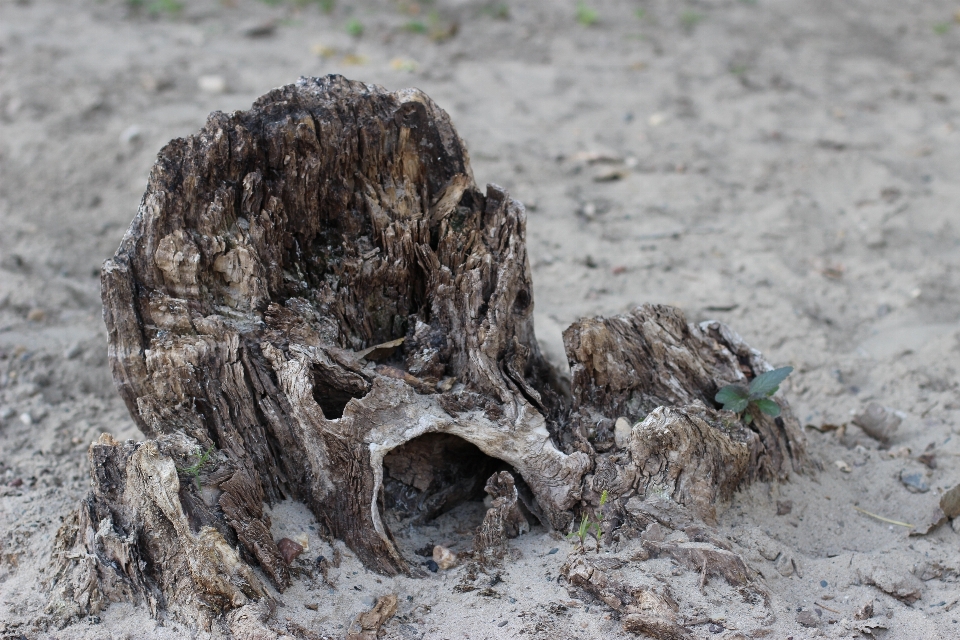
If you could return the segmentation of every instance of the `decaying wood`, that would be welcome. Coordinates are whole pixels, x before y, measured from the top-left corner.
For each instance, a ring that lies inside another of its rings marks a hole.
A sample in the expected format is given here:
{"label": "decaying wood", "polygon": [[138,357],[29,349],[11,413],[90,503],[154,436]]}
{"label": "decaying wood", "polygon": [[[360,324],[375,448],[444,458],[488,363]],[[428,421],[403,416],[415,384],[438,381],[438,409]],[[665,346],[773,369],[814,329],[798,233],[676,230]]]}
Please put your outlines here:
{"label": "decaying wood", "polygon": [[396,594],[389,594],[379,598],[374,607],[369,611],[360,613],[354,621],[347,633],[346,640],[375,640],[382,625],[390,619],[397,611],[398,600]]}
{"label": "decaying wood", "polygon": [[491,476],[484,489],[493,500],[474,539],[474,552],[480,562],[497,562],[503,559],[507,550],[507,540],[529,531],[529,523],[520,508],[514,477],[508,471],[502,471]]}
{"label": "decaying wood", "polygon": [[525,209],[498,186],[477,189],[465,148],[444,111],[416,89],[395,92],[331,76],[297,82],[264,95],[248,112],[214,113],[199,134],[170,142],[159,155],[138,213],[114,258],[103,265],[102,288],[112,374],[132,416],[149,440],[130,444],[103,439],[90,449],[94,489],[59,538],[51,609],[63,618],[96,610],[112,599],[142,601],[210,628],[227,611],[265,600],[265,589],[249,568],[256,565],[280,592],[291,578],[263,507],[287,498],[305,502],[332,536],[345,540],[367,566],[385,574],[421,572],[395,546],[382,510],[423,521],[481,494],[485,484],[494,501],[477,539],[481,554],[502,555],[504,539],[532,520],[565,532],[580,509],[595,510],[607,490],[605,536],[635,525],[629,506],[657,495],[710,522],[716,505],[746,480],[781,477],[803,465],[802,431],[786,404],[782,416],[745,425],[712,402],[721,385],[748,380],[772,367],[721,323],[689,324],[677,309],[645,305],[619,317],[581,320],[563,334],[573,378],[568,392],[541,354],[534,334],[532,285],[525,247]]}
{"label": "decaying wood", "polygon": [[692,634],[678,622],[678,606],[668,593],[660,593],[645,587],[632,587],[612,577],[600,566],[600,562],[587,556],[577,556],[561,567],[561,572],[571,584],[583,589],[623,615],[621,619],[624,629],[631,632],[642,633],[659,640],[687,640],[693,638]]}

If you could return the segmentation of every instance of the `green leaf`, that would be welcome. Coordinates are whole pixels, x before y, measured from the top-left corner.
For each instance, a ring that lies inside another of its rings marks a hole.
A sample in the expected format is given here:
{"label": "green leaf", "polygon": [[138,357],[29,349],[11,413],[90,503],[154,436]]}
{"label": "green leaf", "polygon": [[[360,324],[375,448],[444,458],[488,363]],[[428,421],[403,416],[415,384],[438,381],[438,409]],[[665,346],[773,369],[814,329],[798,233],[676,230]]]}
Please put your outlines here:
{"label": "green leaf", "polygon": [[729,385],[720,389],[715,397],[715,401],[722,404],[724,409],[740,413],[747,407],[749,400],[749,391],[743,387],[736,385]]}
{"label": "green leaf", "polygon": [[744,420],[745,424],[749,425],[753,420],[753,415],[748,413],[744,416]]}
{"label": "green leaf", "polygon": [[771,416],[776,417],[780,415],[781,409],[779,405],[774,401],[769,399],[763,398],[755,401],[755,404],[760,411]]}
{"label": "green leaf", "polygon": [[755,378],[750,384],[749,393],[752,398],[759,398],[769,396],[777,390],[781,382],[793,371],[793,367],[787,366],[763,373]]}

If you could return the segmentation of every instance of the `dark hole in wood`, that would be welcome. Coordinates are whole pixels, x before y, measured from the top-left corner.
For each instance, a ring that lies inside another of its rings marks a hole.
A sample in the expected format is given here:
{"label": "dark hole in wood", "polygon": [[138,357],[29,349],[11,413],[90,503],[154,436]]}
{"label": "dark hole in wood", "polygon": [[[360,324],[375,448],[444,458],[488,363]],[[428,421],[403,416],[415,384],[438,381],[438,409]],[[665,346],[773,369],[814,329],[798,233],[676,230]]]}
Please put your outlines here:
{"label": "dark hole in wood", "polygon": [[439,433],[430,433],[411,440],[390,452],[384,459],[384,507],[393,511],[400,520],[412,519],[411,523],[417,524],[429,521],[467,501],[483,499],[485,483],[492,474],[502,469],[512,470],[506,463],[483,453],[478,447],[456,436]]}
{"label": "dark hole in wood", "polygon": [[342,418],[347,403],[352,399],[362,399],[369,390],[358,385],[338,384],[327,377],[325,371],[315,367],[313,379],[313,397],[321,409],[325,418],[329,420]]}

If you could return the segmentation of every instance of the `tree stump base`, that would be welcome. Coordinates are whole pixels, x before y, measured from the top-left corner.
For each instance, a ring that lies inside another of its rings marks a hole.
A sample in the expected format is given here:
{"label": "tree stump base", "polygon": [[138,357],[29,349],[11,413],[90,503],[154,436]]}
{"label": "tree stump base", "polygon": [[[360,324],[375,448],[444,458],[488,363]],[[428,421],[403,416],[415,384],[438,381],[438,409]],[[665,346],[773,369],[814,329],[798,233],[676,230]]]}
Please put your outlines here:
{"label": "tree stump base", "polygon": [[534,334],[532,286],[526,250],[524,208],[499,187],[476,188],[465,148],[445,113],[419,90],[396,92],[331,76],[300,81],[262,96],[248,112],[214,113],[199,134],[170,142],[159,155],[135,220],[101,275],[110,364],[119,390],[147,441],[120,443],[105,435],[89,449],[94,490],[58,534],[50,612],[62,620],[99,611],[113,600],[144,602],[156,616],[163,610],[201,627],[242,635],[258,625],[271,601],[261,575],[281,593],[291,580],[262,505],[290,498],[307,504],[329,535],[346,541],[366,566],[386,575],[421,571],[398,551],[382,515],[386,504],[421,522],[487,491],[495,501],[476,537],[479,557],[502,559],[505,539],[532,523],[567,532],[581,512],[597,510],[604,490],[605,535],[635,533],[630,503],[652,495],[670,498],[709,523],[716,517],[715,505],[747,481],[783,477],[804,465],[802,430],[783,400],[783,414],[746,425],[712,401],[720,386],[748,380],[772,367],[719,322],[690,325],[676,308],[644,305],[621,317],[581,320],[563,335],[573,378],[568,392],[540,351]]}

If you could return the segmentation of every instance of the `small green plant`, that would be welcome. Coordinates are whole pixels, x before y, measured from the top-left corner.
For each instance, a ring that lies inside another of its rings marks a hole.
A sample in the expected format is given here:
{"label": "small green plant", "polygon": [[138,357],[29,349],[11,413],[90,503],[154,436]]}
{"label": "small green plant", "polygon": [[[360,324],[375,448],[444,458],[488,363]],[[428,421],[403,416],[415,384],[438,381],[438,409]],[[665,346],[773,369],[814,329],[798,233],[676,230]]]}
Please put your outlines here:
{"label": "small green plant", "polygon": [[705,15],[692,11],[684,11],[679,18],[682,26],[687,29],[692,29],[705,19]]}
{"label": "small green plant", "polygon": [[600,515],[596,520],[592,520],[588,514],[584,512],[578,529],[568,534],[568,538],[576,536],[579,541],[579,549],[580,553],[585,553],[585,540],[590,534],[591,530],[595,531],[594,536],[596,543],[595,550],[598,554],[602,543],[602,524],[603,522],[602,509],[608,500],[608,491],[604,490],[601,495],[600,504],[599,502]]}
{"label": "small green plant", "polygon": [[577,20],[581,25],[588,26],[594,25],[599,19],[598,11],[588,6],[585,2],[581,1],[577,3],[576,16]]}
{"label": "small green plant", "polygon": [[196,462],[189,467],[183,468],[178,468],[178,471],[193,478],[199,492],[200,488],[199,475],[201,470],[208,461],[214,449],[215,448],[211,445],[206,451],[200,454]]}
{"label": "small green plant", "polygon": [[418,20],[413,20],[406,23],[404,27],[405,30],[411,33],[423,34],[427,33],[428,29],[426,24],[422,21]]}
{"label": "small green plant", "polygon": [[347,22],[346,26],[346,30],[349,35],[356,37],[360,37],[364,31],[364,27],[362,23],[356,18],[352,18]]}
{"label": "small green plant", "polygon": [[505,2],[498,2],[485,6],[481,9],[481,13],[497,19],[505,20],[510,18],[510,12],[509,5]]}
{"label": "small green plant", "polygon": [[171,15],[179,14],[184,8],[184,4],[176,0],[128,0],[127,4],[134,9],[139,9],[144,8],[152,15],[166,14]]}
{"label": "small green plant", "polygon": [[781,408],[775,401],[770,399],[777,391],[780,385],[793,370],[793,367],[787,366],[763,373],[755,378],[747,388],[740,385],[728,385],[720,389],[714,399],[723,405],[723,409],[735,412],[748,424],[758,417],[760,412],[775,417],[780,416]]}
{"label": "small green plant", "polygon": [[933,28],[934,32],[939,35],[945,35],[949,31],[951,26],[949,22],[939,22],[935,24],[934,23]]}

